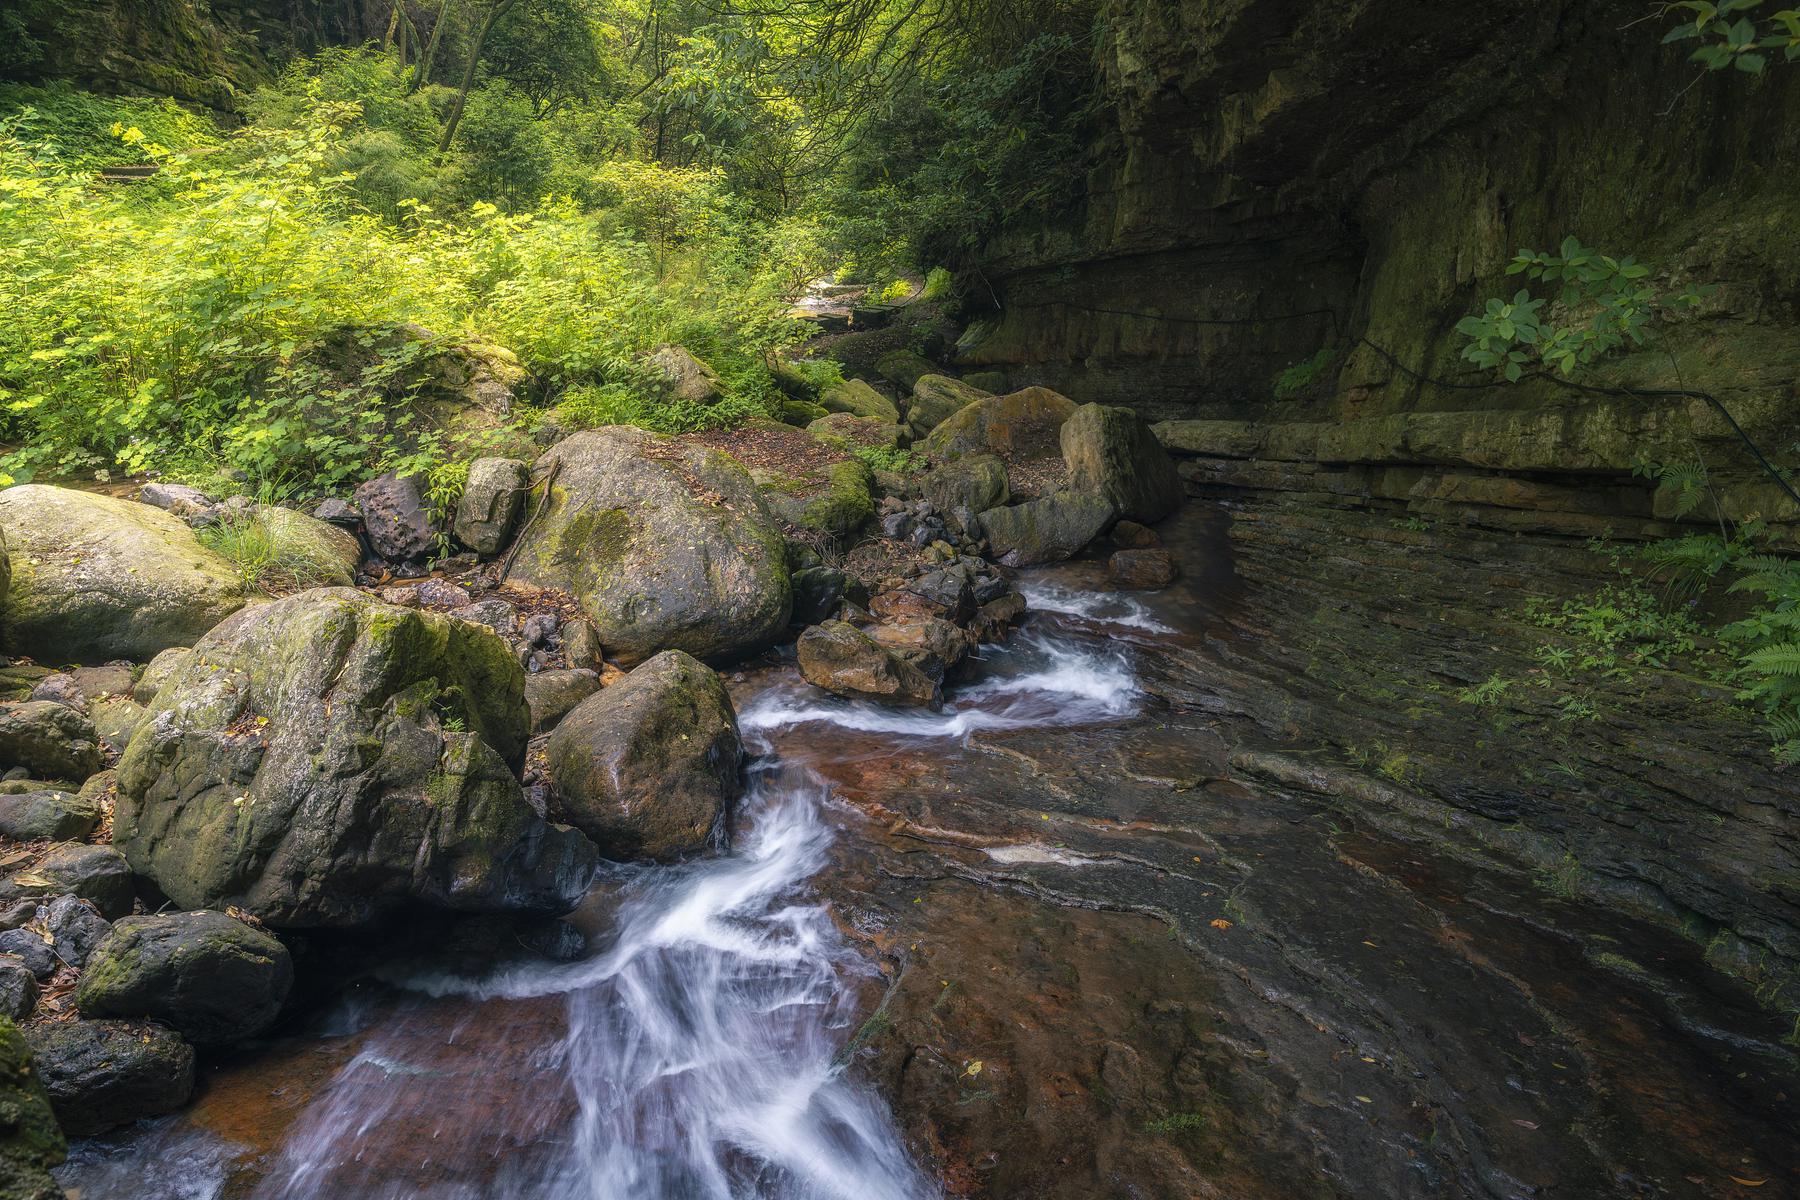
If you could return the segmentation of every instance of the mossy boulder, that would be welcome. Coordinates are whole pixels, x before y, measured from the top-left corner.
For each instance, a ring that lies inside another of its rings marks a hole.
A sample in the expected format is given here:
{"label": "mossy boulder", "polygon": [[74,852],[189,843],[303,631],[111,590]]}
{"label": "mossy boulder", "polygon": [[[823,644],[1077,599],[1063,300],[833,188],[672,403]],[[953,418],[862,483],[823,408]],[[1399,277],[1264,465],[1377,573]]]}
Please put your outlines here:
{"label": "mossy boulder", "polygon": [[1081,406],[1061,427],[1060,442],[1072,489],[1097,494],[1113,506],[1115,516],[1149,524],[1165,518],[1179,507],[1185,494],[1172,461],[1148,425],[1130,409],[1090,404]]}
{"label": "mossy boulder", "polygon": [[901,654],[893,651],[846,621],[829,621],[806,630],[795,644],[801,673],[808,682],[836,695],[893,705],[930,705],[939,699],[938,683]]}
{"label": "mossy boulder", "polygon": [[0,1196],[7,1200],[63,1200],[64,1193],[48,1172],[63,1162],[66,1156],[66,1138],[58,1123],[26,1036],[11,1019],[0,1018]]}
{"label": "mossy boulder", "polygon": [[1002,396],[990,396],[968,404],[943,420],[932,430],[920,448],[935,461],[946,462],[970,454],[989,452],[1015,457],[1042,457],[1058,453],[1061,427],[1078,409],[1073,401],[1049,389],[1035,386]]}
{"label": "mossy boulder", "polygon": [[808,432],[821,441],[833,447],[848,450],[860,448],[894,448],[898,446],[904,431],[901,425],[872,418],[859,417],[846,413],[834,413],[813,422],[806,427]]}
{"label": "mossy boulder", "polygon": [[806,428],[829,414],[829,410],[815,402],[783,397],[776,405],[774,414],[781,423],[799,428]]}
{"label": "mossy boulder", "polygon": [[35,778],[82,781],[105,765],[99,732],[86,714],[54,700],[32,700],[0,706],[0,771],[23,767]]}
{"label": "mossy boulder", "polygon": [[897,384],[904,389],[911,390],[921,377],[929,375],[938,370],[938,365],[915,351],[903,348],[884,353],[875,361],[874,369],[880,376]]}
{"label": "mossy boulder", "polygon": [[682,651],[666,651],[635,668],[620,681],[583,701],[564,717],[546,744],[546,762],[561,794],[563,810],[571,822],[591,836],[609,858],[669,859],[704,847],[741,791],[742,747],[734,710],[718,674]]}
{"label": "mossy boulder", "polygon": [[56,1120],[65,1136],[89,1137],[138,1120],[171,1112],[185,1104],[194,1090],[195,1050],[173,1031],[148,1022],[81,1021],[41,1023],[26,1032],[26,1040]]}
{"label": "mossy boulder", "polygon": [[228,1044],[256,1036],[272,1025],[294,981],[289,951],[274,936],[218,911],[197,911],[124,918],[116,923],[91,953],[74,995],[82,1015],[91,1018],[116,1017],[153,1019],[172,1028],[196,1045]]}
{"label": "mossy boulder", "polygon": [[664,344],[651,353],[645,360],[647,366],[659,380],[670,399],[684,403],[702,405],[715,404],[723,395],[723,387],[719,377],[713,370],[681,345]]}
{"label": "mossy boulder", "polygon": [[33,865],[0,883],[0,902],[21,899],[48,899],[63,895],[73,895],[90,902],[108,919],[116,919],[131,912],[135,895],[135,881],[125,857],[115,847],[66,842],[55,844]]}
{"label": "mossy boulder", "polygon": [[825,390],[820,397],[820,404],[829,412],[875,419],[885,424],[897,424],[901,418],[898,407],[864,380],[851,379]]}
{"label": "mossy boulder", "polygon": [[771,645],[785,628],[792,603],[783,536],[750,475],[726,454],[622,426],[574,434],[547,451],[538,467],[555,473],[543,512],[519,538],[510,578],[530,584],[565,589],[575,596],[609,650],[626,662],[643,660],[664,649],[680,649],[701,658],[731,659]]}
{"label": "mossy boulder", "polygon": [[797,524],[842,539],[849,539],[872,520],[875,512],[872,496],[873,476],[869,467],[858,459],[849,459],[832,465],[827,471],[824,489],[802,502]]}
{"label": "mossy boulder", "polygon": [[119,764],[114,841],[134,867],[183,909],[239,907],[281,926],[357,926],[420,903],[460,911],[565,911],[584,893],[595,866],[592,847],[574,831],[547,825],[527,805],[517,778],[528,731],[522,669],[506,644],[487,626],[387,604],[348,589],[317,589],[240,613],[202,640],[162,685]]}
{"label": "mossy boulder", "polygon": [[1010,498],[1009,480],[1005,464],[997,455],[981,453],[962,457],[934,469],[920,480],[920,491],[940,512],[952,513],[961,507],[975,514],[1006,504]]}
{"label": "mossy boulder", "polygon": [[913,385],[906,413],[906,422],[909,433],[915,442],[923,441],[942,423],[970,404],[993,398],[992,394],[973,387],[952,377],[938,374],[926,374],[917,379]]}
{"label": "mossy boulder", "polygon": [[20,794],[0,795],[0,836],[19,841],[51,840],[64,841],[85,838],[97,827],[101,815],[97,805],[80,791],[56,788]]}
{"label": "mossy boulder", "polygon": [[163,649],[191,643],[244,603],[239,573],[224,558],[199,544],[186,523],[152,506],[70,489],[34,484],[0,490],[0,528],[10,552],[10,583],[2,609],[5,650],[49,661],[146,660]]}
{"label": "mossy boulder", "polygon": [[1105,530],[1116,514],[1111,502],[1093,493],[1063,490],[1020,505],[991,509],[980,514],[980,523],[994,556],[1007,566],[1016,567],[1059,561],[1077,554]]}

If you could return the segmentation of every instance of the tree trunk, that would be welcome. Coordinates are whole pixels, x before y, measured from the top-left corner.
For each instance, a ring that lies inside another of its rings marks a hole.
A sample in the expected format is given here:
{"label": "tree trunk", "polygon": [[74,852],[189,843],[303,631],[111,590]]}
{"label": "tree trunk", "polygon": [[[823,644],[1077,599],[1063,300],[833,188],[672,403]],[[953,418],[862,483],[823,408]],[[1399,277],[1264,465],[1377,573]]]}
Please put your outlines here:
{"label": "tree trunk", "polygon": [[448,153],[463,115],[468,95],[473,86],[481,53],[494,24],[515,6],[518,0],[495,0],[481,24],[469,54],[463,78],[444,129],[437,151],[439,159]]}
{"label": "tree trunk", "polygon": [[456,0],[442,0],[429,42],[420,61],[416,77],[413,85],[415,90],[422,88],[428,84],[432,68],[443,32],[451,17]]}

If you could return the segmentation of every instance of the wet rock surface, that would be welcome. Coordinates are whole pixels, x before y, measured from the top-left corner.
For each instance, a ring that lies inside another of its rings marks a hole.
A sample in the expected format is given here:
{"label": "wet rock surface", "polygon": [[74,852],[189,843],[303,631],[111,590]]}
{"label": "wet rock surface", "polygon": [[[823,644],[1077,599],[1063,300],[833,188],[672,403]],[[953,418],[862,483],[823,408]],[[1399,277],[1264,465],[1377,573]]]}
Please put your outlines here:
{"label": "wet rock surface", "polygon": [[273,1022],[292,985],[293,970],[287,949],[273,936],[219,912],[199,911],[126,918],[115,924],[93,948],[75,995],[83,1016],[145,1018],[166,1024],[195,1045],[231,1043],[260,1034]]}
{"label": "wet rock surface", "polygon": [[44,1085],[58,1124],[68,1137],[86,1137],[147,1117],[171,1112],[186,1102],[194,1089],[194,1051],[177,1034],[163,1027],[144,1022],[74,1021],[38,1025],[25,1034],[36,1070]]}

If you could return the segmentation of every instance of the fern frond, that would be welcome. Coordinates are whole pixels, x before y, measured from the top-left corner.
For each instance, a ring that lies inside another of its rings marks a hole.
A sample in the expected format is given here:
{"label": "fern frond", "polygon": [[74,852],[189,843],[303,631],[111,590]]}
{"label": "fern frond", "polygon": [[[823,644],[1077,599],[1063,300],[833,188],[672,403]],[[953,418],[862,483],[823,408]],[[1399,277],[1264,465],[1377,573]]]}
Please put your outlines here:
{"label": "fern frond", "polygon": [[1800,642],[1785,642],[1757,649],[1744,656],[1744,670],[1758,674],[1787,677],[1800,677]]}

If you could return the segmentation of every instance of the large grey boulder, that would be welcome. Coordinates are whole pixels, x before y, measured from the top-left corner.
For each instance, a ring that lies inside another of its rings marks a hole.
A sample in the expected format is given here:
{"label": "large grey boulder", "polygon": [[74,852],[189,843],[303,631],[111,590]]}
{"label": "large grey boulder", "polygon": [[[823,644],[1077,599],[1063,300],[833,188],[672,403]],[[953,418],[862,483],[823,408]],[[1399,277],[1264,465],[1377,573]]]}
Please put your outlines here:
{"label": "large grey boulder", "polygon": [[1168,516],[1179,507],[1185,494],[1171,458],[1148,426],[1131,409],[1089,404],[1081,406],[1061,427],[1060,442],[1072,489],[1096,494],[1111,503],[1115,516],[1150,524]]}
{"label": "large grey boulder", "polygon": [[171,1030],[142,1022],[84,1021],[39,1023],[24,1035],[58,1124],[68,1137],[87,1137],[147,1117],[168,1113],[184,1105],[193,1092],[195,1051]]}
{"label": "large grey boulder", "polygon": [[976,453],[939,466],[924,476],[919,484],[922,493],[940,512],[949,513],[963,507],[975,513],[1006,504],[1010,498],[1009,481],[1005,465],[999,457],[990,453]]}
{"label": "large grey boulder", "polygon": [[276,926],[356,926],[419,903],[463,911],[565,911],[584,893],[595,865],[593,849],[576,831],[547,825],[526,803],[518,778],[528,730],[521,669],[507,645],[487,627],[388,604],[348,589],[320,589],[291,596],[240,614],[209,634],[161,687],[119,765],[113,842],[182,909],[241,907]]}
{"label": "large grey boulder", "polygon": [[347,585],[352,583],[364,552],[357,537],[339,526],[289,508],[262,505],[245,519],[258,525],[300,586]]}
{"label": "large grey boulder", "polygon": [[46,661],[103,661],[119,657],[142,662],[167,647],[189,644],[244,603],[239,573],[223,557],[200,545],[187,525],[165,511],[131,501],[45,485],[23,485],[0,491],[0,529],[10,553],[11,576],[3,610],[6,650]]}
{"label": "large grey boulder", "polygon": [[98,732],[85,714],[53,700],[31,700],[19,703],[0,705],[0,772],[23,766],[36,778],[83,780],[101,769],[105,761]]}
{"label": "large grey boulder", "polygon": [[801,673],[807,681],[837,695],[895,705],[930,705],[939,698],[939,683],[903,656],[846,622],[832,621],[807,629],[798,640],[796,649]]}
{"label": "large grey boulder", "polygon": [[79,791],[57,788],[20,794],[0,795],[0,836],[19,841],[51,840],[67,841],[86,837],[96,828],[101,816],[98,806]]}
{"label": "large grey boulder", "polygon": [[504,548],[522,511],[529,482],[529,470],[523,462],[509,458],[483,457],[470,464],[466,485],[454,516],[453,533],[461,544],[483,556],[492,556]]}
{"label": "large grey boulder", "polygon": [[907,427],[914,441],[922,441],[940,424],[968,405],[991,398],[992,394],[970,386],[952,377],[936,374],[924,374],[911,385],[911,395],[906,414]]}
{"label": "large grey boulder", "polygon": [[980,524],[994,555],[1005,565],[1015,567],[1041,564],[1069,558],[1102,533],[1116,514],[1111,502],[1093,493],[1065,489],[1023,504],[987,510],[980,515]]}
{"label": "large grey boulder", "polygon": [[289,952],[276,937],[218,911],[197,911],[127,918],[118,922],[91,952],[74,995],[83,1016],[149,1018],[168,1025],[196,1045],[229,1044],[261,1034],[275,1021],[292,985],[293,973]]}
{"label": "large grey boulder", "polygon": [[1060,429],[1078,409],[1073,401],[1052,390],[1036,386],[1001,396],[986,396],[960,408],[937,425],[920,447],[935,461],[944,462],[972,454],[987,452],[1025,458],[1052,456],[1058,452]]}
{"label": "large grey boulder", "polygon": [[717,674],[684,652],[667,651],[642,664],[613,685],[583,701],[564,717],[546,744],[546,763],[560,790],[564,810],[571,822],[594,838],[608,858],[669,858],[704,847],[741,789],[742,746],[733,706]]}
{"label": "large grey boulder", "polygon": [[623,427],[611,427],[569,436],[539,459],[539,471],[555,471],[542,512],[518,539],[510,578],[530,584],[567,590],[576,597],[609,651],[626,662],[641,661],[663,649],[680,649],[701,658],[730,658],[758,651],[776,640],[786,628],[791,602],[784,538],[748,473],[724,453]]}

